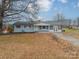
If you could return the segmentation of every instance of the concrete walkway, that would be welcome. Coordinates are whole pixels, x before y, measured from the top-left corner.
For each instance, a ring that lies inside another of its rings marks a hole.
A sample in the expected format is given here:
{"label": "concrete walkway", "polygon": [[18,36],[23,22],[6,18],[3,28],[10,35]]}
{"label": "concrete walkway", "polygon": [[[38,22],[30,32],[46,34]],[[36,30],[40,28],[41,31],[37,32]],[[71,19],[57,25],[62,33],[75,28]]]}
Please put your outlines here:
{"label": "concrete walkway", "polygon": [[79,46],[79,39],[77,39],[73,37],[68,35],[64,35],[61,33],[59,33],[53,32],[53,34],[60,38],[64,38],[63,39],[68,41],[72,44],[76,46]]}

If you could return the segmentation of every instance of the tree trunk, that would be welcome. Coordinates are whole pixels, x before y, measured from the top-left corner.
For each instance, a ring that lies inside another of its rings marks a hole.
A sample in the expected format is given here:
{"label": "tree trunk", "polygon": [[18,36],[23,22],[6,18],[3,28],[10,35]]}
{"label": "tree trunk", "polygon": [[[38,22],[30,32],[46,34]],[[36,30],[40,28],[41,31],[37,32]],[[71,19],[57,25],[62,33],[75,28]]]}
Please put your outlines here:
{"label": "tree trunk", "polygon": [[4,15],[4,11],[1,12],[0,21],[0,31],[2,31],[3,27],[3,21]]}
{"label": "tree trunk", "polygon": [[4,14],[5,2],[7,0],[2,0],[2,3],[0,13],[0,33],[2,30],[3,26],[3,22]]}
{"label": "tree trunk", "polygon": [[0,15],[0,33],[2,30],[2,17]]}

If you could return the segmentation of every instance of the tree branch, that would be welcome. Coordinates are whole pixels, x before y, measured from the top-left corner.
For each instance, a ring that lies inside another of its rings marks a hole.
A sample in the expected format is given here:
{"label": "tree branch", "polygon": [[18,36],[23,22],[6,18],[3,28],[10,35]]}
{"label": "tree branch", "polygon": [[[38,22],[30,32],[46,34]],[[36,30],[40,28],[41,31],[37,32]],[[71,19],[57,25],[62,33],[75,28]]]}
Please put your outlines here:
{"label": "tree branch", "polygon": [[[19,14],[23,12],[27,9],[29,4],[30,4],[31,0],[29,0],[28,4],[27,5],[24,9],[25,10],[20,10],[20,12],[15,13],[7,15],[4,16],[6,17],[7,16],[11,16],[17,14]],[[19,11],[17,10],[12,10],[15,11]]]}

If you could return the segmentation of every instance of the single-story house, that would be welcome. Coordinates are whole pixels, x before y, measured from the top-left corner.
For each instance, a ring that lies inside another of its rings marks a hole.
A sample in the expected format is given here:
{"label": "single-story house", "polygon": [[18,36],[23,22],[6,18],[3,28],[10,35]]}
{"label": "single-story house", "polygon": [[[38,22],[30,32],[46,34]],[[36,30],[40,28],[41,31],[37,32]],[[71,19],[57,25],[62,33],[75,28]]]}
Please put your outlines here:
{"label": "single-story house", "polygon": [[18,22],[17,22],[13,24],[14,26],[14,32],[61,32],[62,30],[61,26],[57,25],[58,24],[53,24],[42,22],[37,23],[31,22],[24,22],[20,21]]}

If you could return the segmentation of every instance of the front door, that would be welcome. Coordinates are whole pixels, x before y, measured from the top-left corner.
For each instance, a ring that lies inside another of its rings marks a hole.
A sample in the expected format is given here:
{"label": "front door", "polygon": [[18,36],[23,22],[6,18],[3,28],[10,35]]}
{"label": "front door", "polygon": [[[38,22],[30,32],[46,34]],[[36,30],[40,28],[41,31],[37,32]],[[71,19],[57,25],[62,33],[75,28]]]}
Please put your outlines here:
{"label": "front door", "polygon": [[54,26],[53,28],[55,33],[56,32],[58,31],[58,26]]}

